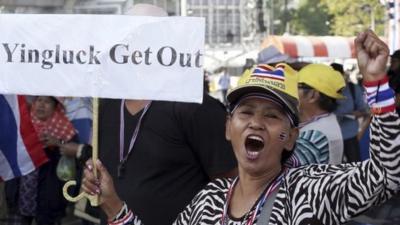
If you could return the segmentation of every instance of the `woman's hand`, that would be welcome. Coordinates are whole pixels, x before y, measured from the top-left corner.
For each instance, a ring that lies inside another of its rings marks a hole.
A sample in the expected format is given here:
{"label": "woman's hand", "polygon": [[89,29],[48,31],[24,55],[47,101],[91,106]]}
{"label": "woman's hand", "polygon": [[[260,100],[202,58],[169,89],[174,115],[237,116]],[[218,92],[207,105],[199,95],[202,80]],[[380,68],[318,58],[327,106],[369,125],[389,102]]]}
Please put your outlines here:
{"label": "woman's hand", "polygon": [[46,146],[44,147],[48,147],[59,146],[60,144],[60,140],[52,136],[47,134],[43,134],[43,135],[39,137],[41,142]]}
{"label": "woman's hand", "polygon": [[71,157],[76,157],[80,144],[73,142],[69,142],[67,143],[59,145],[61,154]]}
{"label": "woman's hand", "polygon": [[107,170],[102,163],[98,159],[96,162],[97,171],[98,179],[94,175],[94,168],[92,159],[90,159],[86,162],[86,166],[84,171],[84,175],[82,183],[82,189],[87,193],[93,195],[99,194],[99,203],[102,210],[106,213],[109,220],[112,220],[116,216],[123,206],[123,203],[117,194],[114,187],[113,180]]}
{"label": "woman's hand", "polygon": [[358,64],[360,71],[363,76],[365,81],[375,81],[380,80],[384,78],[386,74],[386,67],[388,59],[389,54],[389,50],[387,45],[371,30],[367,30],[367,31],[360,33],[355,40],[356,53],[357,57]]}

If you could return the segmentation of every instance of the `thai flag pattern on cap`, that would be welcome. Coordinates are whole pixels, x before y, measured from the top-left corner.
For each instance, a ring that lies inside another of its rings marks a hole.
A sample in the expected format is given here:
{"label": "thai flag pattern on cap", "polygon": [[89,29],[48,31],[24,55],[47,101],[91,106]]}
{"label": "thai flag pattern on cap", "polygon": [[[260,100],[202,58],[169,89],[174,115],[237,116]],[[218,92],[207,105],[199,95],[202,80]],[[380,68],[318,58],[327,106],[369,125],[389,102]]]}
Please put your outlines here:
{"label": "thai flag pattern on cap", "polygon": [[265,79],[271,79],[275,80],[284,81],[285,79],[284,72],[284,68],[282,67],[278,67],[273,70],[263,65],[258,65],[253,71],[252,75],[250,76],[255,77],[257,77]]}

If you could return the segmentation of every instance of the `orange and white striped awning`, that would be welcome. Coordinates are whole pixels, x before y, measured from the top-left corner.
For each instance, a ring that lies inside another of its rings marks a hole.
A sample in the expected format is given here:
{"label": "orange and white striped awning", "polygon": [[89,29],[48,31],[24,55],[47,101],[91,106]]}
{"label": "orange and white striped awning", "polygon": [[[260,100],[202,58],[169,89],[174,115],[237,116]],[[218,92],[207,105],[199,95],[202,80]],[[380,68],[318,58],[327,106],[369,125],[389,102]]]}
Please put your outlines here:
{"label": "orange and white striped awning", "polygon": [[263,41],[261,48],[263,49],[271,45],[273,45],[279,50],[283,53],[288,55],[293,58],[302,57],[318,57],[341,58],[355,58],[354,37],[323,36],[277,36],[271,35]]}

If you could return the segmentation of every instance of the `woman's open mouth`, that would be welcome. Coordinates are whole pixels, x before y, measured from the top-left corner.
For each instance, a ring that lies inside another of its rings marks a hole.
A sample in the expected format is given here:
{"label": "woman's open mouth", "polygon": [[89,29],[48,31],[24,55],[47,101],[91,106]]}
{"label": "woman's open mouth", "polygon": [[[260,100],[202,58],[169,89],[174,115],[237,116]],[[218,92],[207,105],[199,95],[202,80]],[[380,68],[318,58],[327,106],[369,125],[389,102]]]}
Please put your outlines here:
{"label": "woman's open mouth", "polygon": [[253,160],[257,159],[260,153],[260,152],[264,147],[264,141],[262,137],[257,135],[248,135],[245,141],[246,154],[248,159]]}

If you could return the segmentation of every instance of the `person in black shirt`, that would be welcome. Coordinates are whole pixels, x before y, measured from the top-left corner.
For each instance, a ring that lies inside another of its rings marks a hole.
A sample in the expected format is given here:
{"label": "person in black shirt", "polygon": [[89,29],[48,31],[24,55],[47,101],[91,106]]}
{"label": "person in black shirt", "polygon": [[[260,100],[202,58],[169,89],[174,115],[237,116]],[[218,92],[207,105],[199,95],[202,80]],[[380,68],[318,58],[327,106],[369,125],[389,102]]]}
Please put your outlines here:
{"label": "person in black shirt", "polygon": [[[217,100],[205,93],[202,104],[159,101],[101,99],[99,113],[99,157],[111,175],[117,193],[126,200],[127,205],[139,215],[147,225],[171,224],[178,214],[203,187],[214,178],[223,177],[234,177],[237,173],[237,163],[231,145],[225,138],[225,121],[227,114],[224,106]],[[164,10],[156,6],[145,4],[137,4],[126,14],[145,16],[168,16]],[[106,223],[106,218],[104,214],[101,219],[102,224]]]}

